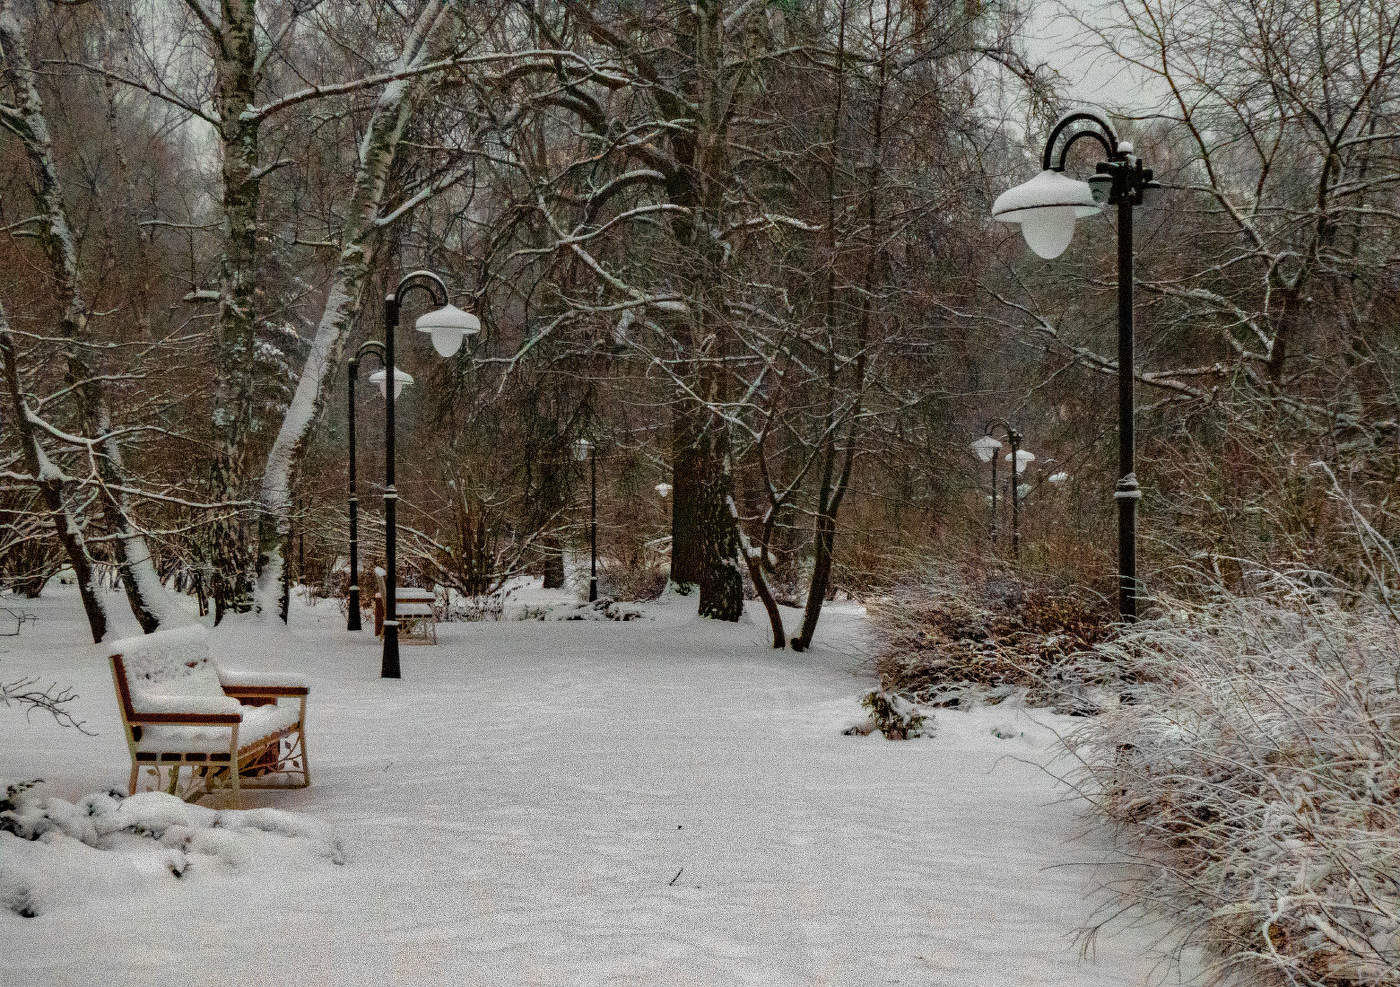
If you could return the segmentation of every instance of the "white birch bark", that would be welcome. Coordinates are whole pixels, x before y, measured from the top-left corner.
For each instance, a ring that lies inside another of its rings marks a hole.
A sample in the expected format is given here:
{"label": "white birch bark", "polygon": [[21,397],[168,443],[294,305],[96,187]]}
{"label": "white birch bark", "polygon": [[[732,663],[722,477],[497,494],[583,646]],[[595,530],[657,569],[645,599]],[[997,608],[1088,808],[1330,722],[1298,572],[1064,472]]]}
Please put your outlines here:
{"label": "white birch bark", "polygon": [[[405,127],[412,113],[416,78],[400,78],[385,84],[360,145],[353,197],[340,233],[341,252],[318,326],[292,398],[265,463],[260,490],[266,558],[256,589],[258,608],[264,615],[279,612],[283,620],[287,619],[280,600],[284,565],[283,544],[290,532],[291,487],[293,474],[302,456],[312,426],[323,403],[326,381],[340,360],[359,304],[361,292],[369,270],[369,241],[376,229],[389,173]],[[429,0],[423,7],[393,68],[394,72],[410,69],[427,61],[431,39],[444,18],[446,0]]]}
{"label": "white birch bark", "polygon": [[67,375],[72,384],[84,429],[97,440],[101,455],[93,457],[94,470],[105,488],[101,500],[106,523],[118,539],[122,554],[121,575],[133,613],[148,634],[176,614],[155,569],[146,540],[132,520],[129,499],[121,490],[130,486],[124,469],[121,445],[113,434],[112,421],[104,387],[88,367],[80,344],[87,328],[89,309],[80,289],[78,257],[41,96],[20,25],[9,4],[0,3],[0,54],[5,78],[17,95],[17,104],[7,112],[9,128],[19,136],[36,178],[36,193],[41,221],[41,240],[53,277],[55,291],[64,308],[60,324]]}

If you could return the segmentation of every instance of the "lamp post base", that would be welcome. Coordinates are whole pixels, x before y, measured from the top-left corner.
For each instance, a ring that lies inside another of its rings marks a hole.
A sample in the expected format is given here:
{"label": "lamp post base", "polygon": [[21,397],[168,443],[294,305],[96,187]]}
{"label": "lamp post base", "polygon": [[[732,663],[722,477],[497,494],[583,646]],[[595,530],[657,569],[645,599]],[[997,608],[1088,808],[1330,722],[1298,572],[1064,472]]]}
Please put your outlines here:
{"label": "lamp post base", "polygon": [[358,586],[352,586],[349,591],[348,602],[347,631],[361,631],[360,599]]}
{"label": "lamp post base", "polygon": [[383,652],[381,670],[381,678],[400,678],[399,649],[397,622],[386,620],[383,630]]}

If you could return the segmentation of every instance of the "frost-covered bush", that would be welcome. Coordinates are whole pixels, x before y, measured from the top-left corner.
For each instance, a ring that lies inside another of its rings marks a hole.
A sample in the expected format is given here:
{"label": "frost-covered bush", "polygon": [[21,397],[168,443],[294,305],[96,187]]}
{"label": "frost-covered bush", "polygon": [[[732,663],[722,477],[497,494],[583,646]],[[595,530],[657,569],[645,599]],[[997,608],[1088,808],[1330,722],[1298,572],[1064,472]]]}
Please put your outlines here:
{"label": "frost-covered bush", "polygon": [[1174,915],[1190,940],[1207,946],[1222,978],[1241,970],[1266,982],[1314,985],[1400,985],[1400,624],[1385,607],[1368,603],[1349,610],[1319,598],[1300,584],[1265,598],[1221,597],[1203,604],[1163,606],[1164,614],[1098,649],[1136,674],[1132,704],[1112,708],[1071,734],[1067,742],[1082,764],[1076,785],[1140,853],[1140,878],[1118,886],[1132,903]]}
{"label": "frost-covered bush", "polygon": [[949,691],[968,686],[988,688],[1025,687],[1030,704],[1056,707],[1066,712],[1091,712],[1096,705],[1085,698],[1085,688],[1110,685],[1116,690],[1117,668],[1098,657],[1092,648],[1112,636],[1116,614],[1111,603],[1091,590],[1050,579],[1034,578],[999,569],[981,570],[934,569],[914,584],[905,584],[867,607],[883,644],[876,662],[885,686],[931,705],[953,705]]}

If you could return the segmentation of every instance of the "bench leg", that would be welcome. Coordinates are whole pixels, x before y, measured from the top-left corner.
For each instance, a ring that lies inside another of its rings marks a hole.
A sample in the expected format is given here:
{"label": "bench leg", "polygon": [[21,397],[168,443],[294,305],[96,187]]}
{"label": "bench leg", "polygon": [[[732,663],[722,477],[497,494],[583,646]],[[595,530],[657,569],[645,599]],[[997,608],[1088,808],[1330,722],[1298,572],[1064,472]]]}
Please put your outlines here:
{"label": "bench leg", "polygon": [[129,777],[128,794],[131,795],[136,794],[139,767],[133,756],[131,771]]}

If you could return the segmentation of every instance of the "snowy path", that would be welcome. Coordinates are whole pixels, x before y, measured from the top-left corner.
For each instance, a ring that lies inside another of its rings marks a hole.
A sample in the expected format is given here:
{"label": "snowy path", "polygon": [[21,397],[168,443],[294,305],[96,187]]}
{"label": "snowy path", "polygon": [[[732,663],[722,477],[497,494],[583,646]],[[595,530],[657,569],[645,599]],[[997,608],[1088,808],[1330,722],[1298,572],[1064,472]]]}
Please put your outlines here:
{"label": "snowy path", "polygon": [[[346,840],[349,864],[301,871],[276,884],[238,874],[195,873],[127,903],[96,896],[26,921],[0,909],[0,951],[19,984],[253,983],[736,984],[1130,985],[1161,980],[1146,932],[1127,931],[1099,943],[1096,962],[1081,962],[1071,936],[1093,911],[1090,873],[1067,865],[1102,854],[1093,842],[1069,843],[1077,821],[1041,771],[1007,757],[1034,757],[1051,735],[1016,709],[939,714],[936,738],[902,743],[840,736],[870,678],[861,665],[856,614],[835,612],[824,617],[827,645],[806,656],[765,649],[760,626],[718,627],[690,616],[684,603],[648,608],[649,619],[625,623],[517,622],[445,625],[438,648],[404,648],[402,682],[380,682],[374,639],[345,633],[331,604],[296,613],[292,632],[218,633],[215,654],[304,673],[311,679],[311,790],[250,794],[245,803],[303,811],[332,823]],[[126,761],[105,664],[82,647],[82,626],[48,603],[39,634],[0,643],[0,674],[32,663],[78,686],[94,739],[0,712],[0,777],[45,776],[54,794],[68,796],[125,781]],[[990,728],[1013,723],[1026,737],[999,741]]]}

